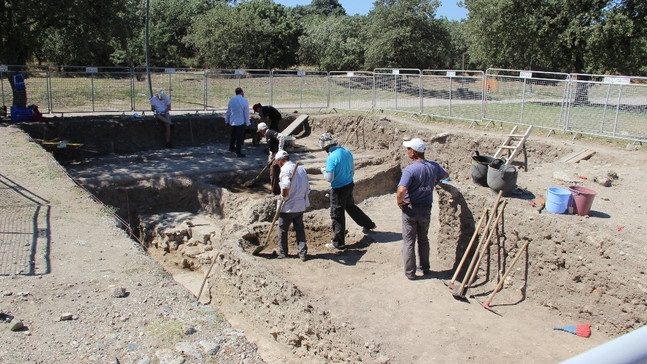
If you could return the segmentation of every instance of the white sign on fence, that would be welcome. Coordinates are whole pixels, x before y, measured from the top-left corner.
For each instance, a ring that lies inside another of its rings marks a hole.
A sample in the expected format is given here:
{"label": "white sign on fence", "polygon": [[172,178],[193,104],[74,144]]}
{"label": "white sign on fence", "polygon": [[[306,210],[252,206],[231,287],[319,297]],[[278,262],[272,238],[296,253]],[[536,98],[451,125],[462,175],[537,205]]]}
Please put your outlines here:
{"label": "white sign on fence", "polygon": [[627,77],[619,77],[607,76],[605,77],[604,78],[604,83],[617,84],[627,85],[631,83],[631,78]]}
{"label": "white sign on fence", "polygon": [[447,71],[446,74],[447,77],[454,77],[456,76],[456,72],[454,71]]}
{"label": "white sign on fence", "polygon": [[399,69],[393,69],[392,72],[392,74],[399,75],[400,73]]}
{"label": "white sign on fence", "polygon": [[8,70],[8,66],[6,65],[0,65],[0,72],[7,72]]}
{"label": "white sign on fence", "polygon": [[347,72],[347,77],[353,77],[354,76],[354,72]]}
{"label": "white sign on fence", "polygon": [[235,71],[235,75],[242,76],[245,74],[244,70],[240,69],[236,69]]}
{"label": "white sign on fence", "polygon": [[98,73],[98,67],[86,67],[85,72],[88,73]]}
{"label": "white sign on fence", "polygon": [[520,78],[532,78],[532,72],[528,71],[520,71]]}
{"label": "white sign on fence", "polygon": [[175,74],[176,71],[175,68],[165,68],[164,72],[167,74]]}
{"label": "white sign on fence", "polygon": [[306,76],[306,72],[302,70],[298,70],[300,71],[297,71],[297,75],[298,77],[302,77]]}

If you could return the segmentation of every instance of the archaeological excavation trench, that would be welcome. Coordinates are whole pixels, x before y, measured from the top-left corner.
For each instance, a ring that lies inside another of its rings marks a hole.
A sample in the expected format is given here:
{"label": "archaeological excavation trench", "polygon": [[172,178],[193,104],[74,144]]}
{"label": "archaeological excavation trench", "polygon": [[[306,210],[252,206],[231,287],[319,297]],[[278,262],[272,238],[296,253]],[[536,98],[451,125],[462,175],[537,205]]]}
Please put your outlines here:
{"label": "archaeological excavation trench", "polygon": [[[360,362],[403,363],[416,361],[414,342],[403,346],[401,339],[412,332],[402,330],[406,319],[398,314],[399,302],[391,297],[412,290],[405,287],[398,247],[401,243],[399,213],[393,196],[403,167],[407,165],[401,142],[414,136],[423,138],[430,148],[427,158],[437,161],[448,170],[452,181],[438,186],[430,230],[433,279],[447,281],[452,276],[473,235],[479,217],[497,196],[491,189],[474,184],[470,175],[471,151],[494,151],[504,133],[489,133],[464,129],[453,132],[437,127],[419,128],[415,123],[381,115],[367,116],[331,114],[309,116],[310,134],[299,128],[295,133],[295,143],[287,152],[307,169],[311,184],[310,207],[304,217],[310,260],[303,262],[297,260],[293,234],[290,238],[290,259],[274,260],[275,231],[267,248],[257,256],[250,254],[267,237],[277,202],[270,194],[268,171],[264,172],[252,187],[246,183],[256,177],[267,160],[264,142],[256,147],[248,137],[244,148],[247,158],[237,158],[227,151],[229,135],[220,116],[211,115],[175,117],[174,149],[162,149],[163,129],[151,119],[116,118],[79,118],[23,126],[35,140],[65,139],[84,144],[80,147],[50,150],[73,178],[123,220],[148,252],[196,295],[207,269],[212,269],[199,301],[219,307],[274,359],[284,362]],[[530,246],[497,299],[521,310],[538,306],[568,318],[596,321],[598,330],[615,335],[645,320],[644,315],[631,308],[645,304],[640,291],[623,285],[624,271],[633,268],[617,266],[611,275],[596,271],[582,261],[599,255],[602,245],[613,262],[617,239],[597,230],[595,222],[562,219],[528,208],[528,202],[546,189],[545,181],[534,175],[536,168],[524,173],[520,167],[516,193],[506,195],[508,203],[495,248],[488,252],[488,264],[482,266],[471,294],[485,296],[493,290],[496,278],[527,241]],[[347,251],[333,252],[323,246],[331,239],[328,192],[329,184],[323,180],[318,168],[325,164],[326,154],[317,147],[317,136],[330,130],[355,156],[355,200],[379,225],[374,233],[363,234],[360,227],[347,218]],[[550,165],[570,150],[537,141],[527,143],[530,166]],[[282,129],[296,117],[292,114],[282,121]],[[444,356],[448,360],[462,358],[457,354]],[[445,287],[439,295],[449,295]]]}

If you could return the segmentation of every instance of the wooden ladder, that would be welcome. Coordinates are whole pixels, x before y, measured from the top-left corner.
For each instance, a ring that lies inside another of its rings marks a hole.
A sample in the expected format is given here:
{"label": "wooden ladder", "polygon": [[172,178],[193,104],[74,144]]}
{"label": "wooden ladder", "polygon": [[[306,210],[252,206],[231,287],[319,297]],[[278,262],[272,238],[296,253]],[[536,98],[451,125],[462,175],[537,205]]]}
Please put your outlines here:
{"label": "wooden ladder", "polygon": [[508,153],[506,164],[511,164],[512,160],[523,150],[524,162],[524,169],[527,173],[528,168],[527,163],[527,153],[525,143],[533,128],[533,126],[529,126],[527,130],[522,134],[518,133],[518,127],[516,124],[506,139],[503,144],[499,146],[496,152],[493,157],[496,158],[501,158],[506,150]]}

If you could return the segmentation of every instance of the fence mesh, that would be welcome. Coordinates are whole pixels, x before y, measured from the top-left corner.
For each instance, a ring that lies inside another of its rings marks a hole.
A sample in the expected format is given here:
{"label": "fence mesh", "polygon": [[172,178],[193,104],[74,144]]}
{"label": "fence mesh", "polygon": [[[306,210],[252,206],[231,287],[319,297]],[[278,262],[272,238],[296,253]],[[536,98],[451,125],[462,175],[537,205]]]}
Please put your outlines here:
{"label": "fence mesh", "polygon": [[49,214],[50,210],[48,202],[34,195],[5,176],[0,175],[0,275],[29,275],[46,274],[50,272],[49,246],[50,242]]}
{"label": "fence mesh", "polygon": [[483,87],[483,72],[477,71],[424,70],[422,78],[422,88],[423,92],[422,99],[422,113],[428,115],[469,120],[480,120],[482,115]]}
{"label": "fence mesh", "polygon": [[[359,71],[333,72],[251,69],[221,69],[207,70],[184,68],[151,68],[150,79],[154,93],[162,88],[171,95],[173,111],[207,111],[224,110],[236,87],[242,87],[249,102],[273,105],[279,109],[328,108],[364,111],[374,109],[413,113],[472,121],[482,121],[522,124],[542,128],[640,141],[647,140],[647,77],[593,75],[499,69],[489,69],[485,72],[460,70],[376,69],[372,72]],[[145,68],[13,66],[0,65],[0,89],[3,105],[10,105],[14,100],[9,77],[18,71],[24,75],[29,104],[36,104],[43,113],[133,112],[150,110],[147,72]]]}

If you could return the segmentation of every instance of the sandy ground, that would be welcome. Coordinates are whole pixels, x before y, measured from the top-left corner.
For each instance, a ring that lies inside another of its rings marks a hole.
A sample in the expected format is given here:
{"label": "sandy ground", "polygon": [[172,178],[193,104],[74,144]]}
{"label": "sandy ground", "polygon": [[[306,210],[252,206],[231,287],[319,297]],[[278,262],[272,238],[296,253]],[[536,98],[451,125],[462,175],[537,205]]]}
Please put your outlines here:
{"label": "sandy ground", "polygon": [[[452,179],[447,186],[438,188],[430,236],[432,240],[432,274],[416,281],[408,281],[402,272],[400,215],[393,192],[367,198],[359,204],[377,223],[376,231],[366,234],[349,220],[349,250],[333,253],[322,246],[330,239],[328,211],[324,208],[306,213],[311,258],[305,264],[297,259],[276,260],[270,254],[273,243],[259,258],[248,254],[256,247],[250,237],[264,236],[272,209],[261,213],[261,220],[250,224],[211,215],[200,215],[218,231],[196,259],[189,259],[188,250],[150,252],[189,289],[183,291],[158,269],[88,196],[73,185],[47,155],[11,128],[1,128],[3,145],[16,152],[3,159],[2,174],[65,210],[52,219],[53,238],[51,251],[53,268],[69,262],[64,273],[57,269],[36,274],[7,273],[1,277],[3,296],[1,311],[7,315],[24,317],[30,329],[17,333],[5,331],[11,349],[18,348],[19,358],[50,363],[52,358],[75,358],[82,362],[99,362],[106,357],[123,358],[121,363],[146,359],[163,361],[155,337],[142,328],[159,315],[169,315],[180,322],[194,319],[194,296],[216,250],[217,260],[203,300],[223,312],[235,328],[242,329],[266,363],[351,362],[410,363],[512,360],[536,363],[556,363],[645,324],[645,247],[641,240],[646,196],[641,192],[646,157],[643,150],[610,143],[594,143],[535,133],[528,144],[529,172],[520,172],[517,184],[525,193],[506,197],[504,253],[507,268],[522,244],[529,240],[528,256],[523,256],[491,304],[496,314],[480,306],[496,284],[496,252],[491,252],[491,275],[482,270],[468,300],[455,300],[446,285],[457,262],[457,246],[465,246],[483,209],[491,207],[497,195],[472,183],[469,171],[471,149],[490,153],[508,132],[494,128],[459,129],[448,135],[446,124],[421,127],[408,118],[375,118],[355,131],[340,127],[342,120],[327,121],[313,118],[313,136],[298,142],[313,147],[320,132],[334,127],[356,156],[379,161],[378,165],[406,165],[400,150],[401,141],[415,135],[428,140],[432,151],[426,156],[446,166]],[[579,184],[598,191],[589,217],[540,213],[528,203],[551,186],[566,186]],[[38,322],[56,322],[60,312],[73,311],[80,300],[92,315],[78,314],[77,337],[103,330],[127,337],[142,337],[147,343],[132,351],[126,340],[98,334],[101,338],[69,340],[57,324],[42,325]],[[116,325],[114,301],[135,304],[147,318]],[[233,362],[254,362],[256,349],[245,341],[231,352]],[[551,328],[590,322],[594,334],[585,339]],[[575,164],[559,161],[563,157],[584,148],[596,151],[591,159]],[[108,299],[113,284],[139,287],[126,300]],[[117,343],[96,349],[100,358],[74,352],[69,346],[95,347],[107,337]],[[326,156],[313,149],[294,156],[316,167]],[[358,168],[356,179],[360,186],[370,186],[375,167]],[[608,188],[593,181],[614,171],[619,177]],[[34,346],[41,341],[58,343],[58,347],[38,354]],[[318,174],[311,174],[313,189],[326,190]],[[77,296],[56,293],[56,286],[72,287]],[[166,228],[189,230],[180,217]],[[250,209],[243,201],[237,211],[246,219]],[[127,275],[134,256],[142,267]],[[122,168],[142,170],[131,158]],[[195,272],[177,269],[188,259]],[[37,300],[34,292],[63,299]],[[113,312],[111,320],[101,319],[98,311]],[[8,347],[3,345],[0,353],[12,363]],[[256,208],[264,198],[252,193]],[[137,297],[138,290],[146,291],[146,300]],[[263,165],[262,157],[255,158],[253,163]],[[176,345],[167,345],[179,356]],[[82,249],[83,260],[74,259]],[[85,249],[90,244],[99,244],[97,248]],[[160,300],[168,304],[149,305]]]}

